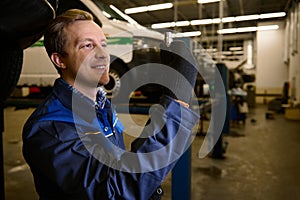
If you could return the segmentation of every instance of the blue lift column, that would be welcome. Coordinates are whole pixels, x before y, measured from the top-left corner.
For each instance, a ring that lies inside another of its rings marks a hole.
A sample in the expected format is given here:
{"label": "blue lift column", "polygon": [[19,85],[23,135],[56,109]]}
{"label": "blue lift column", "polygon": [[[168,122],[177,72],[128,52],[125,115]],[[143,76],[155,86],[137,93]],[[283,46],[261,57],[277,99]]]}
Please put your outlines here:
{"label": "blue lift column", "polygon": [[181,157],[172,171],[172,200],[190,200],[191,198],[191,148],[190,146],[187,150]]}
{"label": "blue lift column", "polygon": [[223,138],[223,134],[229,134],[230,128],[230,100],[227,90],[228,92],[228,83],[229,79],[228,70],[227,66],[223,63],[217,63],[216,66],[217,69],[215,73],[220,73],[224,85],[226,96],[226,116],[225,121],[223,126],[222,131],[218,139],[213,148],[211,155],[212,158],[219,159],[223,159],[226,149],[226,145],[224,145]]}
{"label": "blue lift column", "polygon": [[[191,199],[191,147],[189,147],[186,151],[180,158],[175,166],[172,171],[172,200],[187,200]],[[192,48],[191,41],[189,38],[180,38],[180,40],[184,41],[187,46],[187,47]]]}

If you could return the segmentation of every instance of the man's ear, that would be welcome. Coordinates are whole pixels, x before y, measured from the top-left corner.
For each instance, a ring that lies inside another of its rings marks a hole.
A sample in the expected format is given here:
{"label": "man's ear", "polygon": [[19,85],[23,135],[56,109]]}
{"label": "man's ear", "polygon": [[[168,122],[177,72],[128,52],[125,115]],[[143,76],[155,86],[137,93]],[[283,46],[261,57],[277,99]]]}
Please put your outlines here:
{"label": "man's ear", "polygon": [[63,61],[62,56],[58,53],[52,53],[51,57],[50,57],[53,63],[58,67],[62,69],[65,69],[66,67],[66,66]]}

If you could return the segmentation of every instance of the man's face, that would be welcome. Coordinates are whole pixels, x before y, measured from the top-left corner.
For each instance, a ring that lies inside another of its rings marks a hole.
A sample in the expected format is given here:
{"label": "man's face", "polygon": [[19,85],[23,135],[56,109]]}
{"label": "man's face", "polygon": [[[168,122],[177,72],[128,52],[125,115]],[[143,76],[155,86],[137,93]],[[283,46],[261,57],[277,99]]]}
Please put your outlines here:
{"label": "man's face", "polygon": [[63,63],[65,67],[62,71],[62,76],[69,84],[74,85],[76,78],[76,85],[80,80],[80,84],[95,86],[100,85],[106,85],[109,81],[109,68],[110,58],[109,54],[107,50],[107,43],[106,38],[101,28],[97,24],[92,21],[77,21],[64,28],[64,32],[67,36],[67,40],[64,49],[67,54],[62,57]]}

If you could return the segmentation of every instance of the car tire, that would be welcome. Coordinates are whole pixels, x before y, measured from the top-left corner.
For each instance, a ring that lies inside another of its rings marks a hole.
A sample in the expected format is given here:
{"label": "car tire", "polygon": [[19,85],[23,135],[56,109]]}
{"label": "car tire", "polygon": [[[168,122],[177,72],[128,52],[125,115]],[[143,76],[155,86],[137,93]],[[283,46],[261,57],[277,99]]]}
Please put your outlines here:
{"label": "car tire", "polygon": [[107,97],[110,98],[115,98],[119,95],[122,85],[121,81],[121,77],[126,71],[124,67],[121,63],[117,62],[113,62],[110,67],[110,69],[109,73],[110,79],[109,83],[104,86],[104,88],[107,93]]}
{"label": "car tire", "polygon": [[15,48],[13,49],[5,50],[1,50],[0,59],[0,87],[1,85],[0,102],[1,102],[5,101],[10,94],[11,94],[17,83],[19,79],[22,67],[23,59],[23,50],[20,48]]}
{"label": "car tire", "polygon": [[155,100],[155,101],[159,100],[163,93],[164,87],[158,84],[149,84],[142,86],[140,89],[141,92],[143,96],[144,96],[151,100]]}

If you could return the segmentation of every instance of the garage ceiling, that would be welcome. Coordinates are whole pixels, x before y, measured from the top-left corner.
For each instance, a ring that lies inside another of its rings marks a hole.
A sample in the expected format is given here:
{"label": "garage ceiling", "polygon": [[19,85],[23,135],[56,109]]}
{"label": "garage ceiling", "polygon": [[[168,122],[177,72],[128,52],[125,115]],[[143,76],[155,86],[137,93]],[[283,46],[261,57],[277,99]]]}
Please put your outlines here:
{"label": "garage ceiling", "polygon": [[[174,8],[157,11],[148,12],[132,14],[129,15],[139,23],[147,27],[151,27],[151,25],[155,23],[172,22],[177,17],[177,21],[202,19],[215,18],[219,18],[219,3],[212,3],[199,5],[196,0],[177,0],[178,10],[177,15],[178,16],[174,16]],[[224,17],[231,17],[245,15],[269,13],[287,11],[291,4],[293,0],[224,0]],[[114,5],[122,11],[123,11],[127,8],[152,5],[155,4],[175,2],[176,1],[160,0],[104,0],[104,2]],[[185,31],[202,30],[204,27],[208,35],[210,31],[212,35],[218,27],[216,23],[215,25],[195,26],[190,26],[177,28],[178,31],[185,32]],[[258,23],[258,19],[253,21],[239,22],[225,23],[223,28],[254,26]]]}

